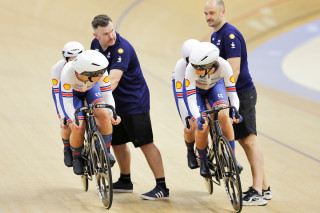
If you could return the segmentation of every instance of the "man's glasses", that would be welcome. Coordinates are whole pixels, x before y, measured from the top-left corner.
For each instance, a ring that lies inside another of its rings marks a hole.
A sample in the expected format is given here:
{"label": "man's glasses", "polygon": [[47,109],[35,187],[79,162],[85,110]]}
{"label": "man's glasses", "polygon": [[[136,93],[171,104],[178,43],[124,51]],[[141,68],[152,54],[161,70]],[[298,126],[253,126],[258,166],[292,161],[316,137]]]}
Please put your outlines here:
{"label": "man's glasses", "polygon": [[97,71],[92,72],[86,71],[81,73],[81,75],[84,75],[88,77],[97,77],[104,74],[106,72],[107,68],[102,69]]}
{"label": "man's glasses", "polygon": [[202,65],[196,65],[191,63],[191,65],[192,65],[194,69],[199,70],[209,70],[213,68],[216,64],[217,62],[215,61],[208,64]]}

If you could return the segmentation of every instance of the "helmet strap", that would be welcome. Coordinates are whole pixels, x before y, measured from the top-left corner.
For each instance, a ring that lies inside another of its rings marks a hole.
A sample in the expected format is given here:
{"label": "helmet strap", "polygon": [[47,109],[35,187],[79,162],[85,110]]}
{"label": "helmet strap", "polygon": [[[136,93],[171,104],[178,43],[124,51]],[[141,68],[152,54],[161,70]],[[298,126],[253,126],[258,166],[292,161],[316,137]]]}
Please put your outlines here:
{"label": "helmet strap", "polygon": [[93,77],[89,76],[88,79],[90,82],[93,82],[91,78]]}

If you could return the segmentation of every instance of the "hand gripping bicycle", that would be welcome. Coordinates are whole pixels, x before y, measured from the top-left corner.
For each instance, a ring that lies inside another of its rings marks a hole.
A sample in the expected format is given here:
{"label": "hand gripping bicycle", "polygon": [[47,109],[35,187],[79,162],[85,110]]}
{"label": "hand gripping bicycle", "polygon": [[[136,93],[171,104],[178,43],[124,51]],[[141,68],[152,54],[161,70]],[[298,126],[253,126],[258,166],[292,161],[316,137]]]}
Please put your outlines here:
{"label": "hand gripping bicycle", "polygon": [[78,126],[79,124],[78,113],[84,110],[85,114],[86,130],[84,142],[84,147],[81,154],[84,159],[84,173],[81,178],[83,185],[84,191],[88,191],[88,180],[92,180],[93,173],[95,176],[97,187],[98,192],[104,206],[108,209],[111,207],[113,199],[113,193],[112,176],[110,163],[107,154],[107,148],[101,134],[98,130],[94,116],[93,111],[97,108],[108,108],[112,110],[115,121],[117,117],[113,106],[106,104],[97,104],[93,105],[89,104],[90,105],[76,109],[75,114],[75,121]]}
{"label": "hand gripping bicycle", "polygon": [[238,112],[234,106],[224,106],[222,107],[216,107],[212,109],[206,110],[201,114],[201,122],[205,123],[203,116],[205,114],[213,114],[213,120],[208,116],[209,121],[211,144],[208,149],[208,162],[211,175],[205,178],[205,182],[209,193],[212,194],[213,192],[213,183],[214,183],[220,186],[221,184],[220,180],[223,180],[228,197],[234,209],[239,213],[242,209],[242,191],[240,178],[238,169],[235,158],[228,140],[223,135],[222,130],[220,124],[218,120],[218,111],[229,108],[234,110],[236,118],[240,117]]}

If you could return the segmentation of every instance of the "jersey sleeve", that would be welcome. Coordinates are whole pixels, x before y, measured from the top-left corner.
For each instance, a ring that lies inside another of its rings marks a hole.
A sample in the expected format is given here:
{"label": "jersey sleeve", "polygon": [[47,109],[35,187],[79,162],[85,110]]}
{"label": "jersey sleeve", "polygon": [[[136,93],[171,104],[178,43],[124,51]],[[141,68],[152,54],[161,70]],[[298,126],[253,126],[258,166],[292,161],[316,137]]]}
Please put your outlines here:
{"label": "jersey sleeve", "polygon": [[183,94],[183,84],[185,75],[186,67],[186,62],[184,59],[180,59],[177,63],[174,71],[174,75],[175,83],[174,88],[177,98],[177,107],[181,118],[184,125],[186,125],[186,123],[185,119],[188,115],[188,110],[184,101]]}
{"label": "jersey sleeve", "polygon": [[124,45],[119,45],[114,49],[112,53],[113,55],[112,59],[110,62],[110,70],[115,69],[117,69],[127,72],[129,65],[132,52],[132,51],[128,46]]}
{"label": "jersey sleeve", "polygon": [[67,119],[67,122],[70,123],[74,120],[74,114],[75,110],[73,102],[73,88],[75,75],[74,74],[75,71],[72,69],[71,64],[73,62],[68,62],[64,67],[61,74],[61,90],[63,105],[63,109]]}
{"label": "jersey sleeve", "polygon": [[192,66],[191,65],[189,63],[186,69],[185,79],[184,86],[186,90],[186,94],[187,98],[186,97],[187,103],[187,104],[189,107],[190,112],[193,117],[192,119],[196,119],[201,116],[200,115],[197,104],[196,93],[196,83],[197,75]]}
{"label": "jersey sleeve", "polygon": [[219,62],[222,69],[221,74],[224,80],[225,85],[227,93],[228,96],[230,100],[230,104],[235,107],[236,107],[237,110],[239,110],[239,99],[237,94],[235,85],[234,80],[232,68],[230,64],[225,60],[220,57],[219,58]]}
{"label": "jersey sleeve", "polygon": [[115,102],[112,93],[109,77],[107,72],[105,72],[104,76],[100,79],[99,83],[100,89],[104,99],[105,103],[111,105],[115,108]]}
{"label": "jersey sleeve", "polygon": [[226,59],[236,57],[241,57],[241,43],[239,37],[232,31],[227,31],[224,35],[223,39],[224,43],[225,51],[226,55]]}
{"label": "jersey sleeve", "polygon": [[62,60],[60,61],[52,67],[51,71],[52,87],[52,94],[56,109],[58,117],[60,118],[64,118],[65,117],[60,103],[59,96],[59,85],[61,77],[61,72],[65,63],[64,60]]}

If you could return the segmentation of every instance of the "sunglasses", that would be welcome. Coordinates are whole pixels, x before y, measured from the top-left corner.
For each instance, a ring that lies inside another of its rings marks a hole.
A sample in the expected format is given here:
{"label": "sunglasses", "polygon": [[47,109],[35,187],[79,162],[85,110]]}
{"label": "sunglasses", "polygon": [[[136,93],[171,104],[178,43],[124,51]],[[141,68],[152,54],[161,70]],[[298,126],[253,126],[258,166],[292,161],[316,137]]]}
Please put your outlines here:
{"label": "sunglasses", "polygon": [[192,67],[197,70],[207,70],[212,69],[215,65],[216,67],[216,63],[218,62],[215,61],[208,64],[202,65],[196,65],[191,63]]}
{"label": "sunglasses", "polygon": [[97,71],[92,72],[86,71],[81,73],[81,75],[84,75],[88,77],[97,77],[104,74],[106,72],[107,68],[102,69]]}

